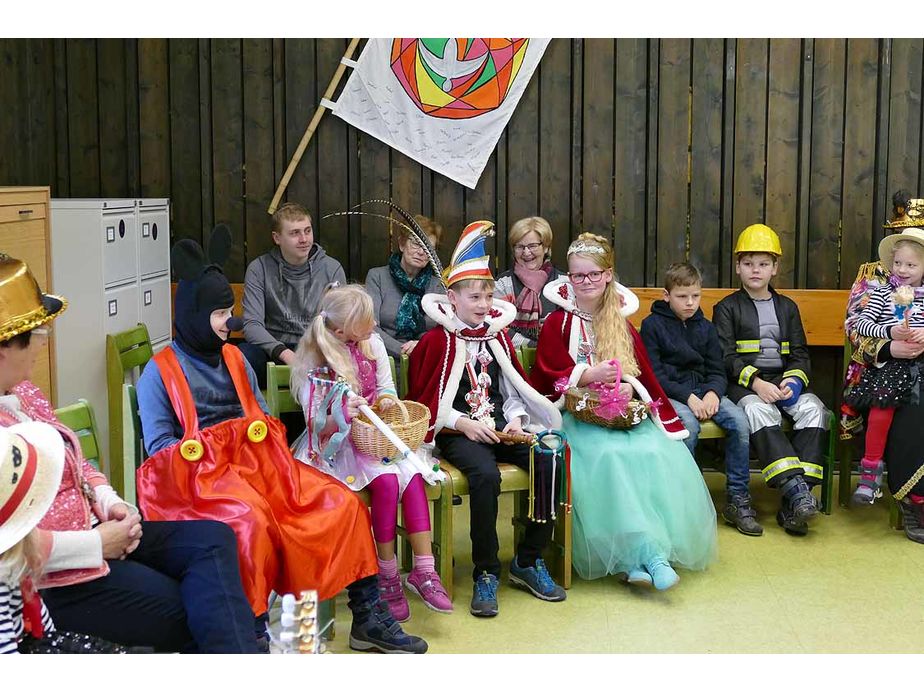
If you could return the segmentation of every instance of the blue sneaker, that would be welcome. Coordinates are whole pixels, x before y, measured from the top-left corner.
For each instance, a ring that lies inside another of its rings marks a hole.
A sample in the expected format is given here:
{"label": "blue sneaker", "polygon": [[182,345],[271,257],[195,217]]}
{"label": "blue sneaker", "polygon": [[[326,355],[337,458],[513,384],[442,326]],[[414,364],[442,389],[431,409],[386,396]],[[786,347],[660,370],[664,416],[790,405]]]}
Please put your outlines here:
{"label": "blue sneaker", "polygon": [[645,564],[646,569],[652,577],[653,584],[656,590],[660,591],[669,589],[675,586],[680,580],[679,576],[673,569],[666,560],[661,557],[655,557]]}
{"label": "blue sneaker", "polygon": [[553,602],[564,601],[566,597],[565,590],[554,582],[549,573],[543,560],[538,558],[535,566],[524,568],[520,567],[515,556],[511,563],[509,577],[509,581],[513,585],[527,590],[540,599]]}
{"label": "blue sneaker", "polygon": [[652,576],[647,571],[640,567],[636,567],[627,571],[626,576],[626,582],[629,584],[646,587],[651,587],[653,583]]}
{"label": "blue sneaker", "polygon": [[473,595],[471,603],[470,611],[472,615],[480,617],[495,617],[498,613],[497,591],[498,585],[498,578],[492,574],[485,572],[474,581]]}
{"label": "blue sneaker", "polygon": [[379,600],[374,606],[365,621],[359,623],[354,616],[349,639],[349,648],[360,651],[376,651],[388,654],[421,654],[426,653],[428,646],[427,642],[421,638],[404,633],[401,627],[391,614],[387,605]]}

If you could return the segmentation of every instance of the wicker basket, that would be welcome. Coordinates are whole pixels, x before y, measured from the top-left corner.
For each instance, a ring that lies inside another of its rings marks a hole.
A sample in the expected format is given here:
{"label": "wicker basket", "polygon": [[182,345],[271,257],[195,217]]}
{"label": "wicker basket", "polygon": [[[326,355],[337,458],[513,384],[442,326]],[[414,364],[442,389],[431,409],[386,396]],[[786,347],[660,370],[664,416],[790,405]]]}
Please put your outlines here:
{"label": "wicker basket", "polygon": [[[384,410],[380,408],[381,397],[372,408],[375,412],[411,450],[416,450],[422,443],[429,427],[430,415],[429,408],[419,402],[398,400],[396,405]],[[364,414],[360,413],[352,422],[351,435],[354,445],[360,452],[377,459],[394,457],[398,452],[396,448],[371,422]]]}
{"label": "wicker basket", "polygon": [[643,402],[637,399],[631,399],[628,403],[626,413],[613,419],[605,419],[595,414],[594,410],[599,401],[599,395],[595,390],[588,388],[570,388],[565,393],[565,401],[567,410],[577,419],[583,422],[592,424],[607,428],[622,429],[632,428],[648,417],[649,407]]}

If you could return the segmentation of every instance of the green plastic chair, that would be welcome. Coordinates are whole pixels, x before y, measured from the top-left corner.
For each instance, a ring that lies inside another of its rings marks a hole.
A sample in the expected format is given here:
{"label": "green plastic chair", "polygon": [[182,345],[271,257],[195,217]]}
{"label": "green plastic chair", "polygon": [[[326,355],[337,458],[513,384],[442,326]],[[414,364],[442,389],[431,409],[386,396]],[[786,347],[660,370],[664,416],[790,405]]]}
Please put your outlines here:
{"label": "green plastic chair", "polygon": [[107,335],[106,340],[107,386],[109,407],[110,475],[110,484],[127,500],[127,484],[134,485],[134,479],[126,478],[126,470],[133,469],[132,465],[126,463],[123,454],[123,398],[122,385],[128,380],[135,383],[146,363],[154,356],[148,331],[144,323],[139,323],[136,327],[118,333]]}
{"label": "green plastic chair", "polygon": [[[552,540],[548,549],[548,562],[563,588],[570,589],[572,578],[572,514],[563,511],[558,514]],[[516,544],[525,528],[528,514],[529,473],[514,465],[499,462],[498,467],[501,474],[501,482],[500,493],[513,493],[514,511],[513,524]],[[452,495],[460,496],[469,495],[468,479],[455,466],[440,458],[440,467],[449,477]],[[402,388],[407,392],[408,355],[403,354],[401,358]],[[451,524],[451,502],[449,504],[446,522]],[[441,574],[445,587],[447,581]]]}
{"label": "green plastic chair", "polygon": [[[448,482],[435,485],[426,484],[427,499],[432,503],[432,546],[437,570],[448,594],[452,599],[452,555],[451,491],[446,487]],[[267,367],[267,387],[266,400],[271,415],[278,418],[281,413],[302,411],[301,406],[296,402],[289,389],[290,367],[269,363]],[[411,566],[411,552],[405,529],[399,526],[402,567],[408,571]],[[369,494],[364,490],[357,493],[368,506]],[[395,371],[394,360],[391,364],[393,377]]]}
{"label": "green plastic chair", "polygon": [[84,459],[90,463],[98,470],[102,467],[101,453],[98,442],[96,421],[92,407],[86,399],[80,399],[75,403],[55,410],[55,414],[59,421],[75,433],[79,441]]}

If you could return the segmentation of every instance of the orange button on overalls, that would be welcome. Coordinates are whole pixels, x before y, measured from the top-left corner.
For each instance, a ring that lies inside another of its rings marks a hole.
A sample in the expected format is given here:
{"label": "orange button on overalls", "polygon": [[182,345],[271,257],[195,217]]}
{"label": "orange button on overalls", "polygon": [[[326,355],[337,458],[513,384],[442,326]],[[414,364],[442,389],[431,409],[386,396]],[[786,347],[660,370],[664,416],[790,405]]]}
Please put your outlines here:
{"label": "orange button on overalls", "polygon": [[350,583],[378,572],[368,511],[355,494],[333,478],[293,459],[288,447],[283,423],[261,411],[249,383],[241,352],[232,345],[225,345],[221,351],[245,415],[200,430],[194,402],[185,376],[171,346],[164,349],[154,357],[178,421],[185,432],[180,443],[156,452],[137,471],[137,492],[142,512],[146,520],[219,520],[229,525],[237,535],[242,584],[255,614],[264,614],[270,592],[284,593],[316,588],[321,599],[329,599]]}

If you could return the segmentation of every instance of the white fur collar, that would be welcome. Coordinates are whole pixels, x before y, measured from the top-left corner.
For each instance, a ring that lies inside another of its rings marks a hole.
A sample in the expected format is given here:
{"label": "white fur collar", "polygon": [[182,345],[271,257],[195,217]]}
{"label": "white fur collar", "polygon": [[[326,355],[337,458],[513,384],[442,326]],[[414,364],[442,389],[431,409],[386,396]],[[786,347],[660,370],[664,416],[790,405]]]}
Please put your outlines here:
{"label": "white fur collar", "polygon": [[[569,279],[565,276],[546,284],[543,290],[544,297],[554,304],[559,306],[572,313],[578,310],[575,302],[574,291]],[[629,289],[616,281],[615,285],[618,292],[625,301],[620,311],[624,318],[636,313],[639,308],[639,298]]]}
{"label": "white fur collar", "polygon": [[[450,332],[455,333],[458,327],[455,321],[455,313],[447,295],[430,293],[422,296],[421,305],[426,315]],[[514,305],[506,301],[494,298],[493,307],[486,320],[489,335],[496,334],[508,326],[516,316],[516,309]]]}

